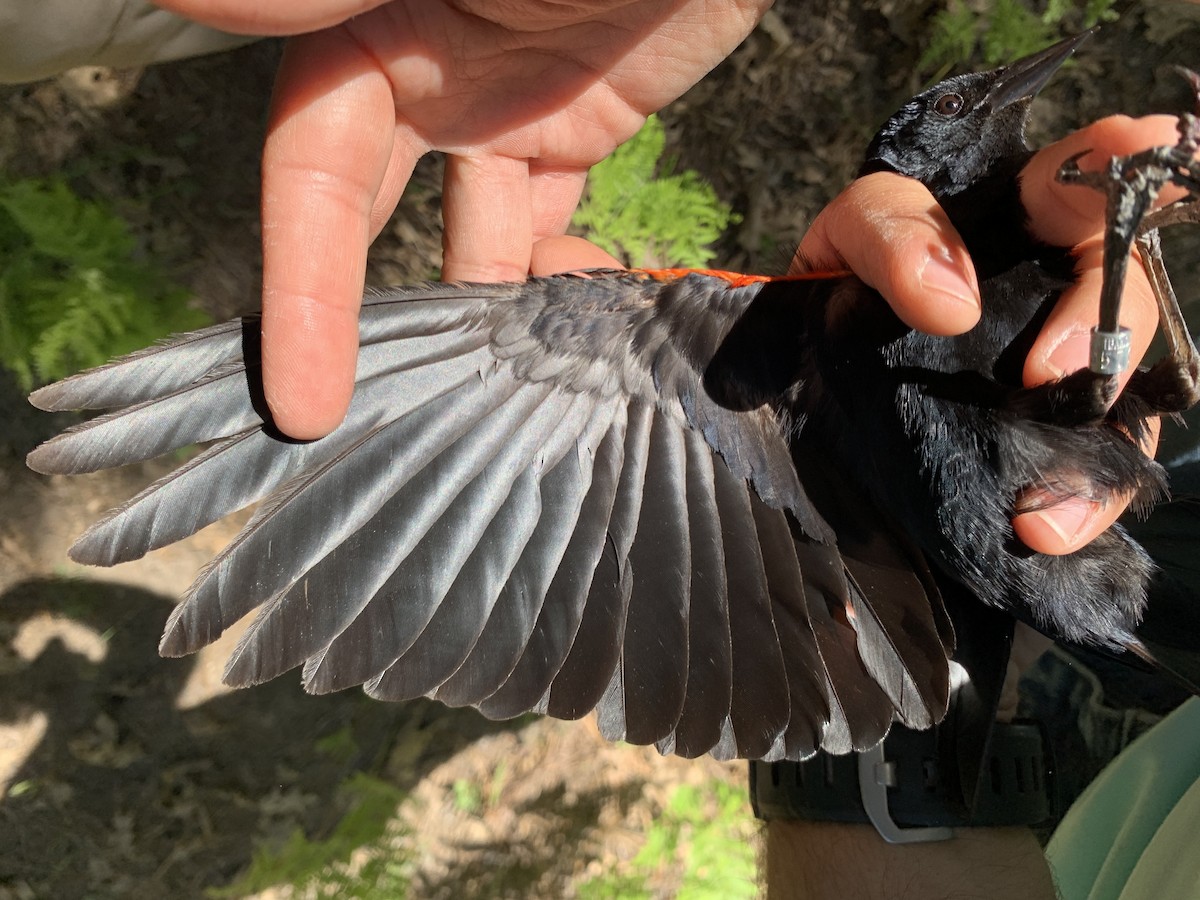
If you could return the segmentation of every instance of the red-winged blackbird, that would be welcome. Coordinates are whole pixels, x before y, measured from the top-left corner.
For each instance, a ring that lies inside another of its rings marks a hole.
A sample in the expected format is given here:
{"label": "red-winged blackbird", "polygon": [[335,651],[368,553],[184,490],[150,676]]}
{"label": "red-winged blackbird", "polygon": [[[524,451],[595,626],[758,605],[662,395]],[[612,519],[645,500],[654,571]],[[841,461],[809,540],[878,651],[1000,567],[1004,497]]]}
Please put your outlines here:
{"label": "red-winged blackbird", "polygon": [[306,688],[319,693],[360,684],[382,700],[429,696],[501,719],[531,710],[572,719],[596,707],[604,734],[682,754],[798,759],[822,747],[839,753],[876,744],[895,718],[918,729],[939,721],[947,708],[953,635],[937,583],[949,577],[990,606],[1013,611],[1060,638],[1118,648],[1131,645],[1152,564],[1119,526],[1070,556],[1044,557],[1018,545],[1009,526],[1017,491],[1061,479],[1087,491],[1127,491],[1149,499],[1162,489],[1161,471],[1127,435],[1156,404],[1152,390],[1136,379],[1109,413],[1111,379],[1082,372],[1050,387],[1022,388],[1021,367],[1033,337],[1073,271],[1066,251],[1040,245],[1026,233],[1015,177],[1030,155],[1022,134],[1031,98],[1081,39],[1075,38],[997,71],[949,78],[905,104],[872,141],[864,170],[893,169],[930,186],[967,242],[981,279],[984,315],[980,325],[961,337],[935,337],[905,328],[877,294],[849,274],[770,278],[704,271],[603,272],[492,285],[422,285],[366,298],[356,392],[344,425],[311,444],[288,440],[267,422],[259,372],[259,323],[255,317],[186,335],[34,393],[42,409],[115,408],[34,450],[28,463],[40,472],[81,473],[148,458],[201,440],[218,442],[89,529],[71,551],[77,561],[108,566],[181,539],[230,512],[262,500],[249,525],[200,575],[169,622],[160,648],[167,656],[194,652],[255,607],[260,613],[234,652],[226,676],[233,685],[257,684],[303,663]]}

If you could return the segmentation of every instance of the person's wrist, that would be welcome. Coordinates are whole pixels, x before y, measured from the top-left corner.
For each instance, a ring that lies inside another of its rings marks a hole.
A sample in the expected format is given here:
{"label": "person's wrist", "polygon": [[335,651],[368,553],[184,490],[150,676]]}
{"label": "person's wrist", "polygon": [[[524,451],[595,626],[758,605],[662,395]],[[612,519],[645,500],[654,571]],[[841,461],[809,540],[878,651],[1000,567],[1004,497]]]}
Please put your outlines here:
{"label": "person's wrist", "polygon": [[766,868],[767,896],[773,900],[796,897],[808,900],[896,900],[902,898],[984,897],[990,900],[1039,900],[1056,896],[1050,872],[1034,835],[1027,828],[983,828],[964,831],[951,842],[899,845],[886,843],[870,826],[826,822],[772,821],[766,827]]}

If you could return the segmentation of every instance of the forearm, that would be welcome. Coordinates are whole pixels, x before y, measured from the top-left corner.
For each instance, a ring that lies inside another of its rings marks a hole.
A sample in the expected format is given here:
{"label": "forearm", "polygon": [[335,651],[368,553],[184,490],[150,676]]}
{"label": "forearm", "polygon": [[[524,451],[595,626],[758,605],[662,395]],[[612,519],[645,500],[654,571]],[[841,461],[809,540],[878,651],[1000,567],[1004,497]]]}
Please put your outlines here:
{"label": "forearm", "polygon": [[1056,896],[1050,871],[1033,833],[1023,828],[960,829],[950,841],[900,845],[886,844],[870,826],[800,821],[771,821],[767,827],[766,854],[766,877],[769,900],[800,898],[807,900],[901,900],[905,898],[971,900],[1053,900]]}

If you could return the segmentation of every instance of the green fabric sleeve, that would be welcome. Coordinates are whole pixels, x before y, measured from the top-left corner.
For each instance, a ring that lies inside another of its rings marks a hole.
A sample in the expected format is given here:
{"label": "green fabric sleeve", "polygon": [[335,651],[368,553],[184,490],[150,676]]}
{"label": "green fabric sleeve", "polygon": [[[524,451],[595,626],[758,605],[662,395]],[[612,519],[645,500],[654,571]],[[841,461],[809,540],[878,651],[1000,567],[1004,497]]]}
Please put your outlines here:
{"label": "green fabric sleeve", "polygon": [[1045,849],[1063,900],[1176,900],[1200,897],[1200,698],[1193,698],[1132,744],[1105,769],[1073,805]]}
{"label": "green fabric sleeve", "polygon": [[229,49],[253,41],[254,37],[227,34],[187,20],[156,7],[145,0],[0,0],[0,83],[18,83],[42,79],[82,65],[128,68]]}

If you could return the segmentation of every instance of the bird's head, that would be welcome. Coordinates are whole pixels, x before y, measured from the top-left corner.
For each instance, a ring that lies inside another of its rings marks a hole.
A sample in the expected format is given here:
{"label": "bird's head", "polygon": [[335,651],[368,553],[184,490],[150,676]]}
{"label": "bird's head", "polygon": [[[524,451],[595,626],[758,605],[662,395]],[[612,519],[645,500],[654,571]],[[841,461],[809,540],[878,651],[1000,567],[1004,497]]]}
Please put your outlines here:
{"label": "bird's head", "polygon": [[939,199],[950,197],[989,173],[996,164],[1023,158],[1028,149],[1023,133],[1032,100],[1058,68],[1092,32],[1088,31],[1060,42],[1044,50],[990,72],[953,76],[914,97],[885,123],[870,144],[860,175],[878,171],[893,171],[921,180]]}

